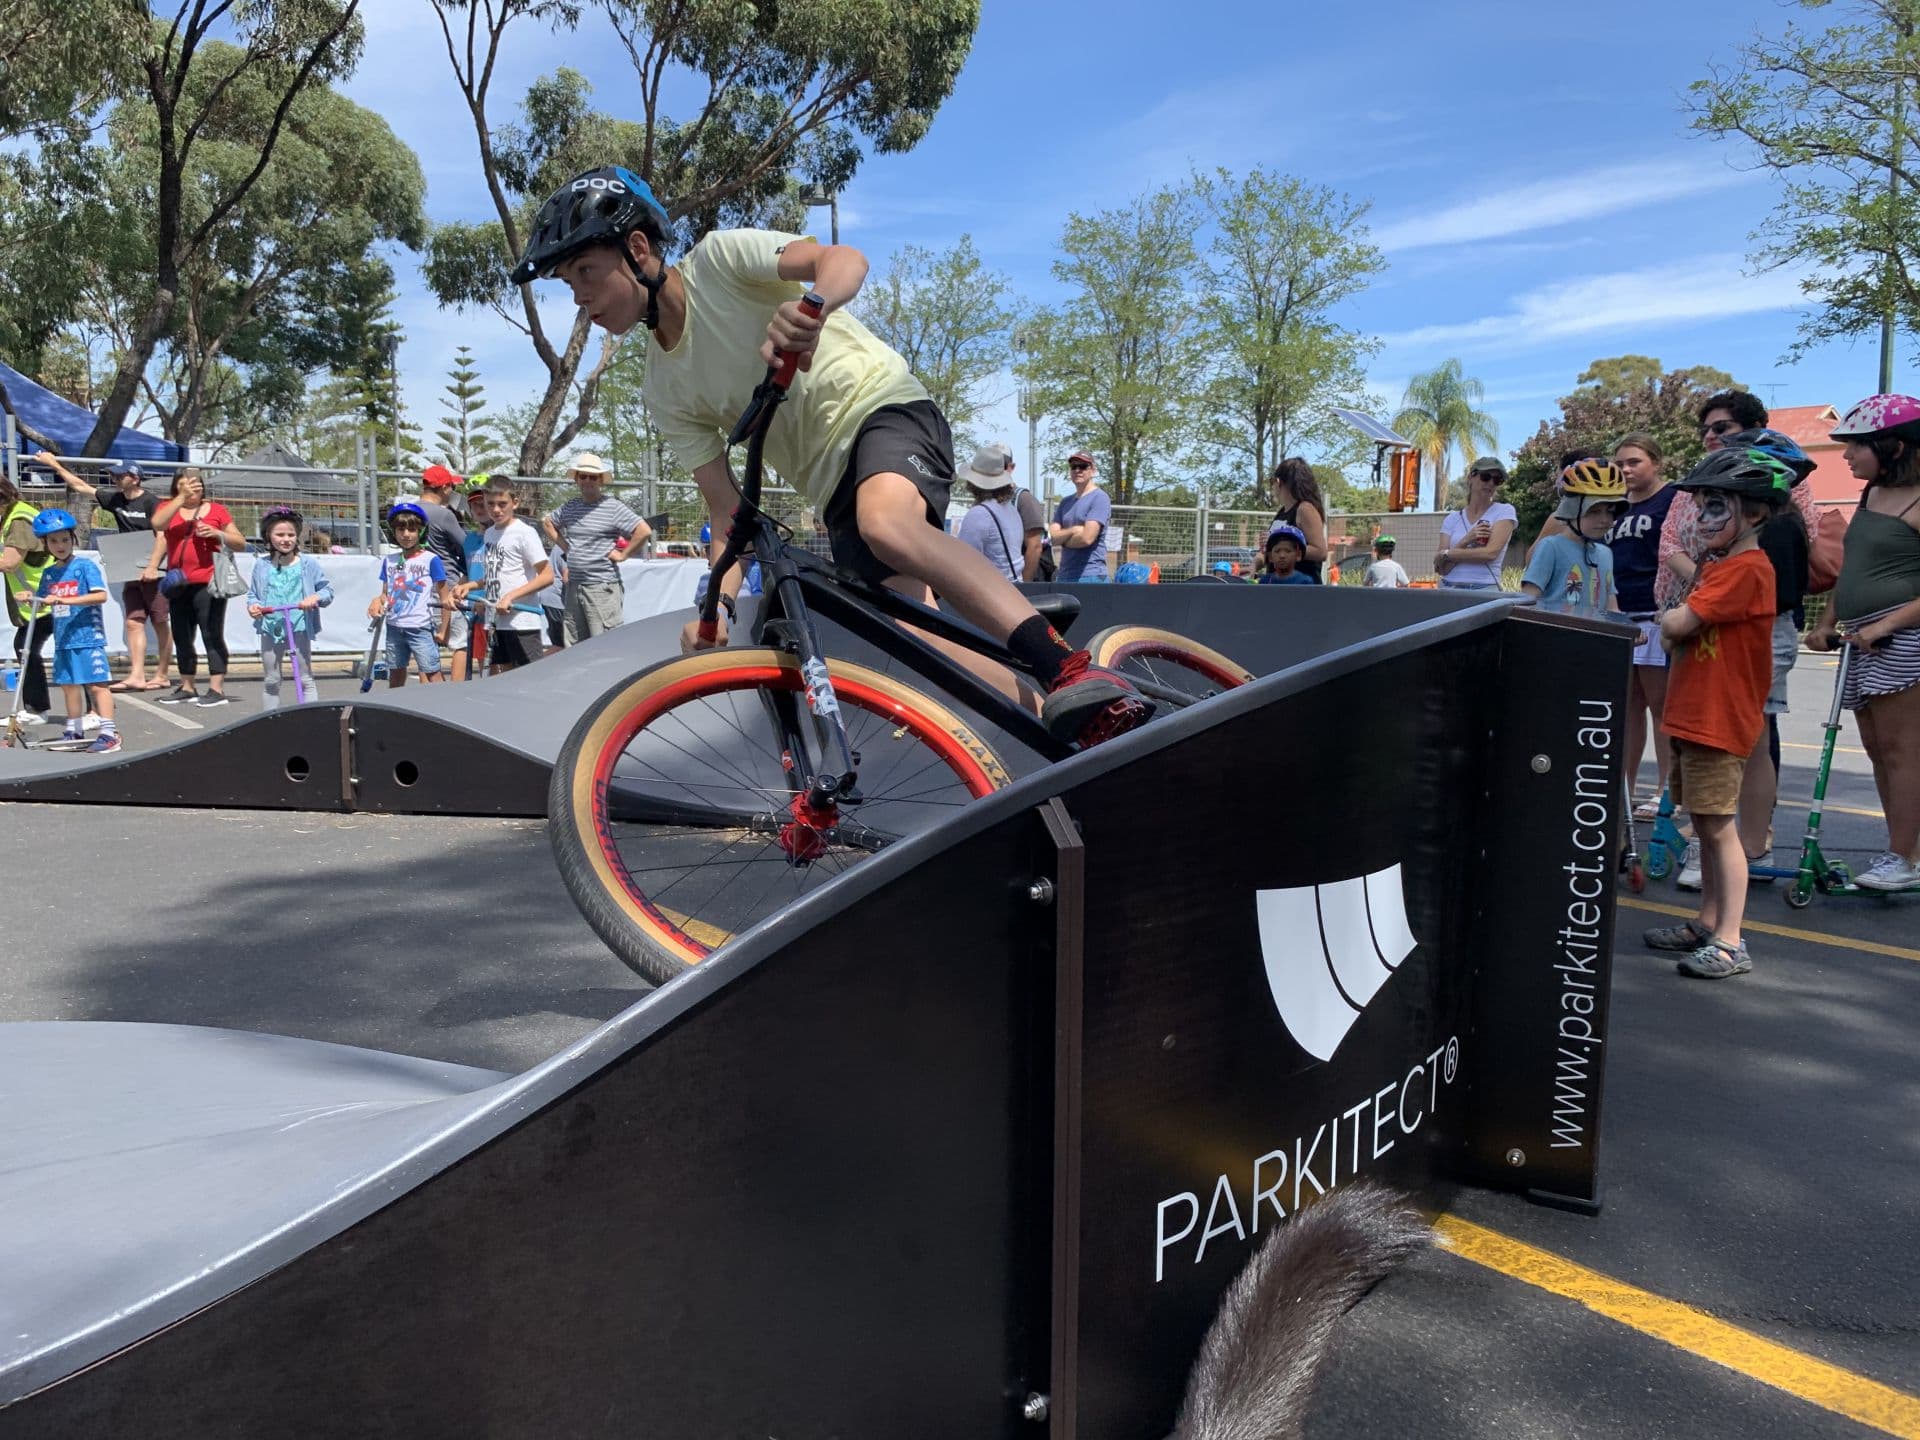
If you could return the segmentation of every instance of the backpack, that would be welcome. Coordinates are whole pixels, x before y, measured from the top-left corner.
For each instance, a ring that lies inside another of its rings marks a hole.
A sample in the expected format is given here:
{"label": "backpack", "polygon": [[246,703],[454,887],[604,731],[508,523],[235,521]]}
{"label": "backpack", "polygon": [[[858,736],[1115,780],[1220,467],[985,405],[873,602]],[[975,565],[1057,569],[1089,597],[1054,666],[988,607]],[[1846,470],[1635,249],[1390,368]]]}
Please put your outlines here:
{"label": "backpack", "polygon": [[1849,523],[1849,516],[1835,506],[1817,510],[1818,523],[1813,533],[1809,535],[1808,594],[1826,593],[1834,587],[1840,571],[1844,552],[1844,539]]}

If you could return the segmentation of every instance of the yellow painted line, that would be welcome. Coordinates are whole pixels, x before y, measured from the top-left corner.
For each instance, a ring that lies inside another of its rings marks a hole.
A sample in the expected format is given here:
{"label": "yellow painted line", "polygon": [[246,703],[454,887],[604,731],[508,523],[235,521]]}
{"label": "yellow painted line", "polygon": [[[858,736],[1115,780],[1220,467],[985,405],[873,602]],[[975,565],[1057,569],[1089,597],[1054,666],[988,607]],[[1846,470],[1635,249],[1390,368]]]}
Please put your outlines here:
{"label": "yellow painted line", "polygon": [[[1817,944],[1851,949],[1869,953],[1920,962],[1920,950],[1843,936],[1821,934],[1816,932],[1751,920],[1743,918],[1742,931],[1751,930]],[[1622,895],[1616,897],[1619,904],[1630,908],[1689,919],[1697,913],[1697,907],[1684,907],[1649,901]]]}
{"label": "yellow painted line", "polygon": [[[1845,806],[1829,802],[1822,805],[1823,812],[1832,812],[1879,819],[1885,819],[1884,811],[1879,809]],[[1811,803],[1785,799],[1779,799],[1776,803],[1781,806],[1803,810],[1811,810]]]}
{"label": "yellow painted line", "polygon": [[733,939],[733,933],[663,907],[660,912],[685,934],[710,949],[716,949]]}
{"label": "yellow painted line", "polygon": [[1605,1317],[1805,1401],[1902,1440],[1920,1440],[1920,1399],[1732,1325],[1696,1308],[1634,1287],[1535,1247],[1453,1216],[1440,1216],[1435,1226],[1445,1246],[1464,1258],[1577,1303]]}
{"label": "yellow painted line", "polygon": [[[1793,742],[1781,741],[1782,748],[1794,748],[1813,751],[1818,751],[1823,748],[1823,744],[1806,742]],[[1866,752],[1863,748],[1835,745],[1836,753],[1860,755],[1864,756]]]}

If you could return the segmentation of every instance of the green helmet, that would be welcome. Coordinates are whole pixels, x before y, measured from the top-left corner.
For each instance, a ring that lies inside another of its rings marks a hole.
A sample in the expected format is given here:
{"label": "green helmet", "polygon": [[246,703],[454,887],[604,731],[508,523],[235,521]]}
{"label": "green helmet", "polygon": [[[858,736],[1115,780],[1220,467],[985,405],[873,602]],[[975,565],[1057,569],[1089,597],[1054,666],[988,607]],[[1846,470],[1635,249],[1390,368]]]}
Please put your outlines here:
{"label": "green helmet", "polygon": [[1790,490],[1796,479],[1795,471],[1770,451],[1754,447],[1720,449],[1709,453],[1675,488],[1688,491],[1718,490],[1778,505],[1790,503]]}

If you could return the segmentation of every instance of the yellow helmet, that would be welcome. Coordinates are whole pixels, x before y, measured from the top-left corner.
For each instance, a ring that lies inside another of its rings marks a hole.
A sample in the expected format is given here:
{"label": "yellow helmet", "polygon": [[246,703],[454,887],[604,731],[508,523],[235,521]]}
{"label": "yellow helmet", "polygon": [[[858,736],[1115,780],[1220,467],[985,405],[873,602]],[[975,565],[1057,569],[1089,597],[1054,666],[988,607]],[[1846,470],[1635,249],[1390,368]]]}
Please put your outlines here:
{"label": "yellow helmet", "polygon": [[1626,486],[1620,471],[1609,461],[1595,458],[1579,460],[1569,464],[1560,474],[1560,488],[1564,494],[1591,500],[1625,500]]}

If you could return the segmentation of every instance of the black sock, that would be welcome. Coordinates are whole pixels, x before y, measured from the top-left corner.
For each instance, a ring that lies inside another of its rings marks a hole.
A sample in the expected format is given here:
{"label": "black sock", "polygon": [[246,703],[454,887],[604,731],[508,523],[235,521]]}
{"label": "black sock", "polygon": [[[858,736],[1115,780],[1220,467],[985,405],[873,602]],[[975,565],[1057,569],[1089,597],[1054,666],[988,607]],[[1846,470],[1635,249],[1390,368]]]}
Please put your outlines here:
{"label": "black sock", "polygon": [[1043,616],[1035,614],[1016,627],[1008,639],[1007,646],[1014,656],[1029,665],[1044,686],[1051,686],[1072,650]]}

